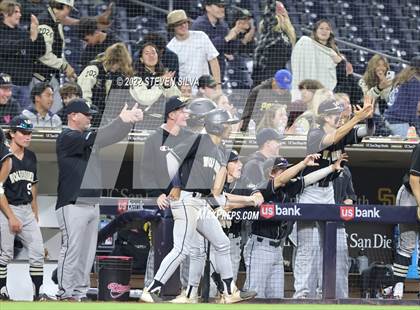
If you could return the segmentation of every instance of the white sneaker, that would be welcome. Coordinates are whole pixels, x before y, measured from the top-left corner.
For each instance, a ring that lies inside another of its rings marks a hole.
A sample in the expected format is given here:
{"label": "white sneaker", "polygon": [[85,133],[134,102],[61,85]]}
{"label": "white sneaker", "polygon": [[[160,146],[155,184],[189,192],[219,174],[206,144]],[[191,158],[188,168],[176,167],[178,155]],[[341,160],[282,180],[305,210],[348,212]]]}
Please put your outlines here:
{"label": "white sneaker", "polygon": [[402,299],[404,291],[404,284],[403,282],[399,282],[395,284],[393,292],[393,295],[395,299]]}
{"label": "white sneaker", "polygon": [[254,298],[257,294],[256,292],[252,291],[240,291],[232,281],[231,290],[231,295],[226,292],[223,293],[224,301],[225,304],[229,304],[241,302],[247,300]]}
{"label": "white sneaker", "polygon": [[180,295],[175,298],[169,301],[170,303],[181,304],[195,304],[199,303],[199,297],[192,297],[188,298],[187,296],[180,296]]}
{"label": "white sneaker", "polygon": [[8,295],[7,287],[5,286],[1,288],[0,291],[0,300],[10,300],[9,293]]}
{"label": "white sneaker", "polygon": [[176,296],[175,299],[177,298],[186,297],[186,289],[182,289],[179,295]]}
{"label": "white sneaker", "polygon": [[155,293],[149,292],[147,288],[144,288],[142,293],[140,297],[140,300],[147,303],[160,303],[164,301],[157,295]]}

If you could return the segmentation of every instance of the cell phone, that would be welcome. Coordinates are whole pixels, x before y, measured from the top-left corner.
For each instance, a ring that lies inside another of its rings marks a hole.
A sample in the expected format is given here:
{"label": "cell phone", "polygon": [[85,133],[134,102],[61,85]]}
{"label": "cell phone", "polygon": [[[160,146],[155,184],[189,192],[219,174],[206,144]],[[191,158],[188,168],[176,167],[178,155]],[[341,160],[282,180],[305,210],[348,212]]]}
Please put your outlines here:
{"label": "cell phone", "polygon": [[395,76],[395,72],[393,71],[389,71],[391,70],[387,71],[386,75],[386,79],[389,80],[393,80]]}

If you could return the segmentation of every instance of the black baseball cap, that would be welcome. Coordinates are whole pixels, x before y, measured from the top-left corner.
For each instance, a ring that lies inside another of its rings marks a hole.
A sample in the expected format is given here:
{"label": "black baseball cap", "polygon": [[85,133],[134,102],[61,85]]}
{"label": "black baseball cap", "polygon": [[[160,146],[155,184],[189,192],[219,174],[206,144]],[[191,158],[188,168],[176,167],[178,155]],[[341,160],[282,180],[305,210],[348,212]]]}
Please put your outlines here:
{"label": "black baseball cap", "polygon": [[240,156],[238,152],[235,150],[231,150],[230,154],[229,155],[228,163],[231,162],[233,162],[241,159],[242,158],[244,157],[242,156]]}
{"label": "black baseball cap", "polygon": [[0,73],[0,87],[11,87],[12,85],[12,80],[10,75],[4,73]]}
{"label": "black baseball cap", "polygon": [[207,5],[226,5],[226,1],[224,0],[205,0],[204,2],[204,6]]}
{"label": "black baseball cap", "polygon": [[170,113],[179,109],[186,107],[188,103],[188,99],[186,98],[175,96],[173,96],[168,99],[165,106],[165,121],[167,120],[169,113]]}
{"label": "black baseball cap", "polygon": [[98,112],[95,110],[91,109],[88,103],[85,99],[81,98],[76,98],[72,100],[71,100],[66,107],[66,113],[69,114],[74,113],[91,114],[95,114]]}
{"label": "black baseball cap", "polygon": [[264,128],[257,133],[256,138],[257,143],[259,147],[263,146],[267,141],[273,140],[277,141],[281,141],[283,137],[277,130],[270,128]]}
{"label": "black baseball cap", "polygon": [[9,124],[10,130],[17,130],[27,132],[32,132],[33,130],[33,123],[26,117],[22,115],[17,115],[19,116],[16,116],[11,120]]}
{"label": "black baseball cap", "polygon": [[253,16],[251,12],[249,10],[235,6],[233,6],[233,9],[234,11],[232,15],[233,15],[233,22],[235,22],[238,20],[242,20],[251,19]]}
{"label": "black baseball cap", "polygon": [[270,158],[265,161],[263,165],[264,172],[265,171],[270,170],[270,171],[275,168],[287,169],[289,167],[293,165],[289,163],[286,158],[282,157],[277,157],[275,158]]}
{"label": "black baseball cap", "polygon": [[330,115],[339,114],[343,112],[344,110],[343,106],[333,98],[329,98],[320,103],[320,104],[318,108],[318,114],[321,115]]}
{"label": "black baseball cap", "polygon": [[217,86],[217,83],[211,75],[202,75],[198,80],[198,86],[199,88],[203,88],[207,87],[214,88]]}

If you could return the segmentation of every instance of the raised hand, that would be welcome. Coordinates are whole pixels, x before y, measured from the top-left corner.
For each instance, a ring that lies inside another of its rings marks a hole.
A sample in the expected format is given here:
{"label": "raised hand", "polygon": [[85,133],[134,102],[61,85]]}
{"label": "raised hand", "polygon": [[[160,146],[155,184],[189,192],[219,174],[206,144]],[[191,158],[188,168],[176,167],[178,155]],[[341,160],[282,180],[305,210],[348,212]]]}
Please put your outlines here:
{"label": "raised hand", "polygon": [[347,162],[348,160],[348,155],[346,153],[342,153],[344,154],[341,154],[337,161],[332,165],[334,171],[339,171],[343,170],[342,166],[341,165],[342,162]]}
{"label": "raised hand", "polygon": [[315,161],[319,159],[321,155],[317,153],[313,154],[311,154],[307,155],[303,161],[303,164],[306,166],[319,166],[319,164],[315,162]]}
{"label": "raised hand", "polygon": [[138,103],[136,103],[131,110],[128,109],[128,105],[126,103],[124,106],[119,116],[125,124],[126,123],[134,123],[143,120],[143,112],[142,110],[138,108]]}
{"label": "raised hand", "polygon": [[33,42],[34,41],[37,39],[39,31],[38,26],[39,28],[39,22],[36,16],[32,14],[31,15],[30,33],[30,38]]}
{"label": "raised hand", "polygon": [[373,102],[370,96],[365,96],[365,102],[363,108],[358,105],[356,105],[354,112],[354,116],[358,121],[362,121],[368,118],[372,117],[373,111]]}

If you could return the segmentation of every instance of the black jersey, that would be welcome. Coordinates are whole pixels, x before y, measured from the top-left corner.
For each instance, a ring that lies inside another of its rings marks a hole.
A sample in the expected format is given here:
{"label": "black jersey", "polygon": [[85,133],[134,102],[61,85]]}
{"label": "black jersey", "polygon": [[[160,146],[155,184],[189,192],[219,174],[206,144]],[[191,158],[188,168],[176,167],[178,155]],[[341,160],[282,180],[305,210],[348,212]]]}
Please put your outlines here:
{"label": "black jersey", "polygon": [[215,178],[222,166],[226,166],[227,158],[225,149],[223,145],[215,145],[208,134],[204,134],[202,135],[194,135],[184,141],[173,149],[174,154],[182,164],[179,170],[180,174],[181,184],[182,189],[189,191],[194,191],[199,192],[205,195],[209,195],[213,187]]}
{"label": "black jersey", "polygon": [[[263,196],[266,203],[283,203],[290,202],[297,194],[301,193],[304,187],[304,182],[303,178],[298,177],[289,181],[284,187],[280,187],[277,189],[274,188],[274,182],[271,178],[268,182],[264,182],[259,185],[260,191]],[[284,236],[287,225],[287,221],[254,221],[252,224],[252,234],[276,240],[281,240]]]}
{"label": "black jersey", "polygon": [[33,199],[32,192],[32,185],[38,182],[37,173],[37,159],[35,153],[29,150],[25,149],[24,154],[22,160],[13,155],[12,157],[12,167],[8,177],[4,185],[5,193],[6,197],[10,205],[21,205],[31,203]]}
{"label": "black jersey", "polygon": [[[324,145],[322,141],[326,135],[325,131],[321,128],[313,128],[308,132],[307,141],[307,154],[319,153],[321,157],[317,162],[320,166],[311,166],[307,167],[303,170],[302,175],[306,175],[317,170],[327,167],[336,161],[344,152],[345,146],[357,143],[361,140],[357,136],[357,128],[353,128],[347,135],[336,144],[328,145]],[[318,182],[322,186],[327,186],[334,178],[339,175],[336,173],[331,173],[326,177]]]}
{"label": "black jersey", "polygon": [[183,142],[189,137],[193,135],[193,133],[185,129],[181,129],[177,136],[172,135],[163,128],[158,128],[153,134],[149,136],[145,143],[143,151],[143,155],[141,164],[140,175],[141,188],[146,190],[146,191],[150,197],[157,197],[164,193],[168,195],[172,187],[170,177],[169,179],[166,157],[169,151],[173,149],[177,145]]}
{"label": "black jersey", "polygon": [[[224,192],[226,193],[245,196],[249,196],[258,191],[256,187],[250,180],[245,177],[241,177],[241,178],[231,183],[225,183],[224,188]],[[233,234],[236,238],[240,235],[242,227],[242,221],[240,220],[233,219],[230,228],[225,228],[223,229],[226,234]]]}

